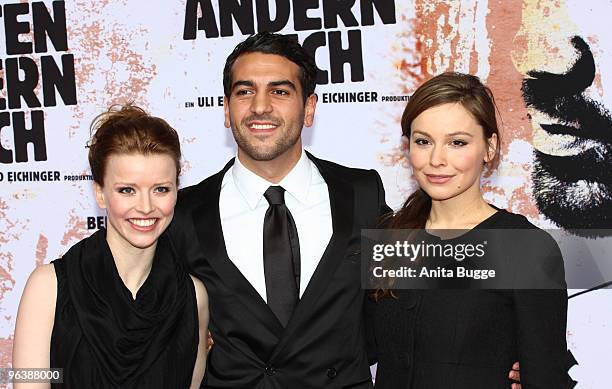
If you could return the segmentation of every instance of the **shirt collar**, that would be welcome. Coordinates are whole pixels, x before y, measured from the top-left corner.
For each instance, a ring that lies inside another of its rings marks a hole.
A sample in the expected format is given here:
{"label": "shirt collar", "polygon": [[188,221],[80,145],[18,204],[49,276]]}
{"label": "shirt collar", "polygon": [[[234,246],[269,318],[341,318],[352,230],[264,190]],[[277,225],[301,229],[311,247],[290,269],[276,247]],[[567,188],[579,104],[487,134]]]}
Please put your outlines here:
{"label": "shirt collar", "polygon": [[272,183],[252,172],[241,163],[238,157],[235,158],[235,162],[232,168],[232,175],[237,188],[251,209],[255,209],[263,197],[264,192],[271,186],[278,185],[282,186],[288,194],[295,198],[299,202],[304,204],[307,202],[308,194],[311,182],[311,162],[302,148],[300,158],[296,164],[288,174],[277,184]]}

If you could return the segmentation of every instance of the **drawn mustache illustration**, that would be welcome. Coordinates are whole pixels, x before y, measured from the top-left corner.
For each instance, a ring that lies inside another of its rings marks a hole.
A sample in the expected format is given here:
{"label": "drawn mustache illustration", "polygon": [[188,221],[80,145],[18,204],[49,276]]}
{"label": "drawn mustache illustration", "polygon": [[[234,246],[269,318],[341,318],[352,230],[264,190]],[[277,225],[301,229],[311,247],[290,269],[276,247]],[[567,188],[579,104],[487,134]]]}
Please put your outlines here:
{"label": "drawn mustache illustration", "polygon": [[535,142],[535,158],[532,176],[535,200],[540,212],[557,224],[567,230],[582,229],[575,234],[592,237],[609,235],[604,230],[592,230],[612,227],[612,117],[608,109],[585,95],[585,90],[594,82],[596,69],[594,59],[589,46],[581,37],[575,36],[570,40],[579,57],[566,73],[558,74],[536,70],[528,72],[522,84],[523,97],[527,107],[535,110],[551,119],[548,123],[540,122],[536,123],[544,132],[540,138],[544,142]]}

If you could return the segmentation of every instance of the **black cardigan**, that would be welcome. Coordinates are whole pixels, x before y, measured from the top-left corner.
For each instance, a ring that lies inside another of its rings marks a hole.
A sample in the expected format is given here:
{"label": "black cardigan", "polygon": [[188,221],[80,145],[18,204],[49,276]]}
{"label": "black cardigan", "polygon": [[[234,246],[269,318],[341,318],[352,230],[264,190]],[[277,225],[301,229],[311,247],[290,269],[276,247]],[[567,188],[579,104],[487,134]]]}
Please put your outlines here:
{"label": "black cardigan", "polygon": [[[403,389],[458,388],[509,389],[511,382],[507,375],[515,361],[520,361],[522,388],[563,388],[567,381],[566,356],[566,335],[567,293],[563,288],[543,290],[395,290],[396,299],[386,298],[376,302],[369,299],[366,303],[366,323],[370,360],[378,362],[375,389]],[[479,229],[537,229],[525,217],[501,210],[475,227]],[[546,259],[560,285],[565,285],[562,258],[555,243],[556,254]],[[506,250],[519,256],[525,245],[508,239]]]}

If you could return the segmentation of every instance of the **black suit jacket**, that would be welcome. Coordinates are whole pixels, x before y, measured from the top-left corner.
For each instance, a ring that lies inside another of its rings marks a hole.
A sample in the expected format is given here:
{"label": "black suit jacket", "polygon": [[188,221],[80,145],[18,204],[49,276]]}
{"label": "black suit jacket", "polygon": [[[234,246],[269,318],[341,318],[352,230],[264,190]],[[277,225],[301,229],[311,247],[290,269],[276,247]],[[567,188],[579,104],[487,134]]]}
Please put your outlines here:
{"label": "black suit jacket", "polygon": [[372,388],[365,346],[363,315],[364,292],[360,284],[360,229],[375,227],[380,215],[388,210],[384,198],[384,190],[379,176],[375,171],[347,168],[331,162],[320,160],[308,154],[317,167],[328,186],[331,206],[333,235],[289,323],[284,329],[266,303],[228,257],[223,236],[219,210],[219,195],[223,176],[233,163],[233,159],[219,172],[196,185],[180,191],[174,218],[169,229],[169,233],[179,255],[186,259],[192,272],[205,283],[209,297],[210,329],[215,343],[209,355],[203,388],[267,388],[290,389],[307,388]]}

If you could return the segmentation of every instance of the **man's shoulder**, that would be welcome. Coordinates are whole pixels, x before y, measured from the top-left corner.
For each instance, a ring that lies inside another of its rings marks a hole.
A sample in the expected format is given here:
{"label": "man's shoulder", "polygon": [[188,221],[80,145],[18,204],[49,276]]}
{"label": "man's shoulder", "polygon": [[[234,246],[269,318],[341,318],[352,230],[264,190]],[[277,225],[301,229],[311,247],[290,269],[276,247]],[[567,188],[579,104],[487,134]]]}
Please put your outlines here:
{"label": "man's shoulder", "polygon": [[199,183],[182,188],[178,191],[178,201],[177,205],[184,207],[187,205],[195,205],[205,200],[207,196],[219,190],[223,177],[233,162],[233,159],[227,163],[223,169],[199,182]]}
{"label": "man's shoulder", "polygon": [[182,188],[178,191],[178,201],[183,202],[193,200],[200,198],[202,194],[213,188],[212,184],[216,176],[220,173],[217,173],[208,177],[196,184]]}
{"label": "man's shoulder", "polygon": [[340,177],[344,178],[348,180],[353,181],[363,179],[371,179],[375,177],[378,177],[378,173],[373,169],[366,169],[346,166],[335,162],[318,158],[310,154],[310,156],[314,163],[319,169],[336,174]]}
{"label": "man's shoulder", "polygon": [[180,189],[178,193],[178,197],[182,200],[187,199],[191,199],[199,196],[203,192],[209,190],[212,186],[212,182],[215,181],[215,177],[220,173],[216,173],[208,177],[198,183]]}
{"label": "man's shoulder", "polygon": [[355,205],[358,214],[362,216],[364,226],[374,226],[380,216],[389,212],[390,210],[385,202],[384,189],[381,178],[377,171],[373,169],[366,169],[349,167],[330,161],[325,160],[310,156],[313,162],[316,166],[328,185],[339,185],[331,189],[338,189],[341,187],[350,187],[354,195]]}

